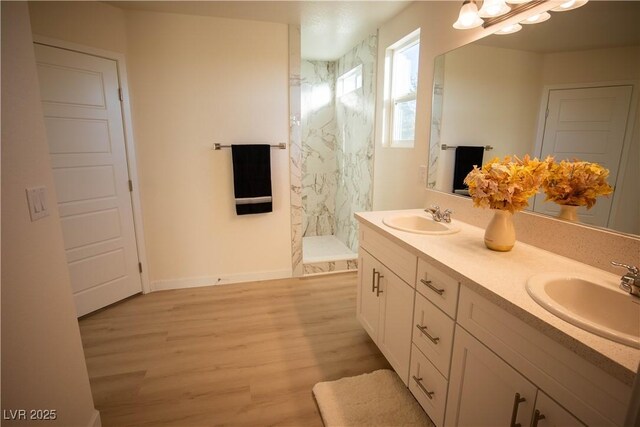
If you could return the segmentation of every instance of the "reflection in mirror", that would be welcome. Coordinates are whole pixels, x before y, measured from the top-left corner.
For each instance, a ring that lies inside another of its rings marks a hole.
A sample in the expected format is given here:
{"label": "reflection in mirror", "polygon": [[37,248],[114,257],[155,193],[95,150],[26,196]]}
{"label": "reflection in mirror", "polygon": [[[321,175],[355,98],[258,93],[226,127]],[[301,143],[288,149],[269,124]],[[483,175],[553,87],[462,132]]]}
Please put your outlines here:
{"label": "reflection in mirror", "polygon": [[[553,13],[551,20],[535,25],[529,25],[521,32],[507,36],[492,35],[436,58],[435,63],[428,179],[428,188],[463,195],[466,191],[460,180],[474,167],[497,157],[528,154],[542,158],[551,155],[557,160],[576,159],[598,163],[610,170],[609,183],[616,188],[611,197],[601,197],[592,209],[578,208],[580,222],[636,235],[640,234],[640,200],[638,168],[640,164],[640,121],[638,104],[640,84],[640,32],[636,30],[640,17],[640,2],[609,1],[592,2],[570,13]],[[531,200],[529,209],[539,213],[556,216],[560,206],[544,200],[543,194]]]}

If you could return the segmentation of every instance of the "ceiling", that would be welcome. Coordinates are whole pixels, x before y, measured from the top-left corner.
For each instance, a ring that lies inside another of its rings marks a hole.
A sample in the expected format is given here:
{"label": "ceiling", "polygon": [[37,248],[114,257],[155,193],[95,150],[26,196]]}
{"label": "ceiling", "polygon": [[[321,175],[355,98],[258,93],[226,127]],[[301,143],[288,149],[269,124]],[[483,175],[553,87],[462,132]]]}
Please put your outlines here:
{"label": "ceiling", "polygon": [[541,53],[546,53],[616,47],[640,45],[640,1],[630,1],[591,1],[580,8],[564,12],[551,12],[551,19],[543,23],[531,25],[523,25],[523,29],[516,33],[508,35],[492,35],[476,42],[478,44],[511,49],[524,50]]}
{"label": "ceiling", "polygon": [[238,0],[236,1],[110,1],[109,4],[124,9],[174,13],[271,22],[300,25],[302,57],[306,59],[319,60],[335,60],[344,54],[385,22],[397,14],[412,2],[410,1],[249,1]]}

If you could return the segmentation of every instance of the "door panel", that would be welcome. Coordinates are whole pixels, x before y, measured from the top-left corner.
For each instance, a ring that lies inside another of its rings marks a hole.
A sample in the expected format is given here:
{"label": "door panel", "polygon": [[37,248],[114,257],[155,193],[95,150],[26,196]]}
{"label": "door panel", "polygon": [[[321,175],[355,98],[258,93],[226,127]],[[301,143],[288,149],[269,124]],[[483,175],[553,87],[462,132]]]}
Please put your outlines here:
{"label": "door panel", "polygon": [[357,316],[361,324],[375,342],[376,341],[378,332],[380,298],[377,295],[373,288],[374,282],[374,269],[379,272],[382,265],[368,253],[361,249],[360,251],[359,264],[361,273],[359,286],[360,286],[358,306],[357,309]]}
{"label": "door panel", "polygon": [[[536,392],[536,387],[462,328],[457,325],[453,354],[445,421],[446,425],[467,426],[485,426],[489,427],[509,425],[513,415],[517,414],[515,422],[523,426],[530,426]],[[526,400],[514,405],[516,393]]]}
{"label": "door panel", "polygon": [[[617,86],[550,90],[547,106],[548,113],[546,118],[541,151],[541,159],[551,154],[557,161],[578,159],[598,163],[610,170],[608,181],[610,185],[615,186],[624,143],[633,86],[628,85]],[[589,210],[583,207],[578,209],[580,220],[585,223],[607,227],[613,196],[598,198],[596,205]],[[545,195],[541,193],[535,197],[534,211],[556,216],[560,208],[556,203],[544,201]]]}
{"label": "door panel", "polygon": [[108,125],[108,122],[104,120],[90,120],[70,119],[55,117],[48,117],[45,121],[51,154],[73,154],[96,153],[111,153]]}
{"label": "door panel", "polygon": [[128,172],[121,107],[118,94],[119,84],[115,61],[76,52],[34,44],[46,128],[68,265],[78,317],[141,291],[141,287],[131,201],[128,182]]}
{"label": "door panel", "polygon": [[381,315],[380,330],[378,334],[378,346],[405,384],[408,385],[408,377],[411,346],[413,310],[415,291],[399,277],[385,267],[380,278],[381,298]]}
{"label": "door panel", "polygon": [[546,394],[539,390],[537,394],[536,403],[536,409],[539,414],[533,414],[537,419],[533,422],[539,427],[582,427],[585,425],[581,422],[570,413],[546,395]]}

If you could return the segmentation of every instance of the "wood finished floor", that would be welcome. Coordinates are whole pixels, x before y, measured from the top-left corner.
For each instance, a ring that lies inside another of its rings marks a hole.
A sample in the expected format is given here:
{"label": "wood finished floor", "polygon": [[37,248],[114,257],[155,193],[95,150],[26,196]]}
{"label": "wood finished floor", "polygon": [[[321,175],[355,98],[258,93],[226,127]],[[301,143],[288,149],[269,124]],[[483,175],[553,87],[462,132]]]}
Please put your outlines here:
{"label": "wood finished floor", "polygon": [[82,319],[79,323],[95,405],[100,412],[103,426],[323,426],[311,393],[313,384],[390,367],[355,318],[357,277],[355,273],[158,292],[134,297]]}

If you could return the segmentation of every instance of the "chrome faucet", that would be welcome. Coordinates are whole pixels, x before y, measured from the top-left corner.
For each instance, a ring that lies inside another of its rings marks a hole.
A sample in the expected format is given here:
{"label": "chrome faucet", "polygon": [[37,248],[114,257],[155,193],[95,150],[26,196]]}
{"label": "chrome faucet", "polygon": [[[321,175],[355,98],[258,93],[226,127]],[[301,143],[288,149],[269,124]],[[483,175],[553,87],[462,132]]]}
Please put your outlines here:
{"label": "chrome faucet", "polygon": [[451,223],[451,215],[454,211],[447,209],[443,212],[440,211],[440,207],[437,205],[433,205],[429,208],[425,209],[425,213],[426,212],[431,214],[434,221],[439,222],[443,221],[447,223]]}
{"label": "chrome faucet", "polygon": [[621,280],[619,287],[633,296],[640,297],[640,271],[637,266],[632,266],[613,261],[610,263],[615,266],[625,268],[628,270],[626,274],[623,275],[620,280]]}

